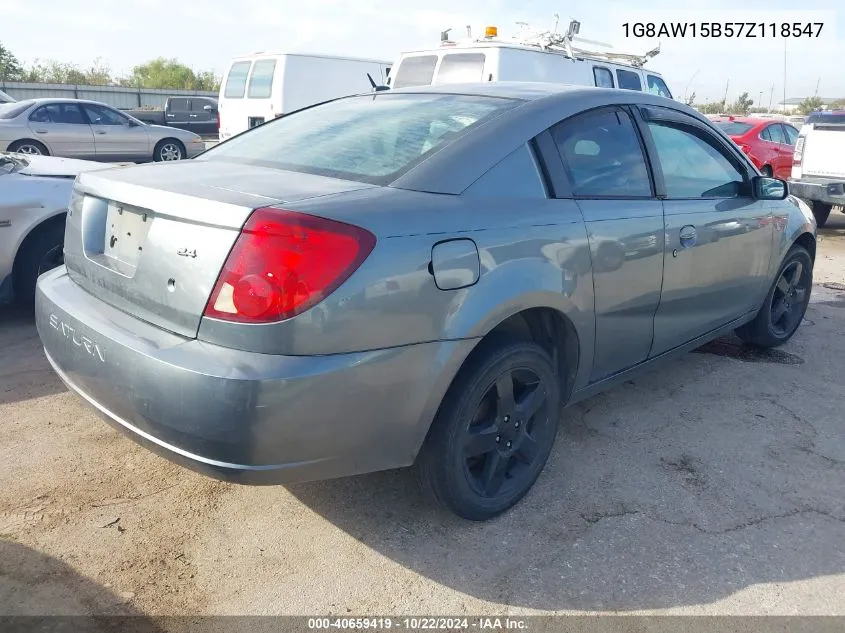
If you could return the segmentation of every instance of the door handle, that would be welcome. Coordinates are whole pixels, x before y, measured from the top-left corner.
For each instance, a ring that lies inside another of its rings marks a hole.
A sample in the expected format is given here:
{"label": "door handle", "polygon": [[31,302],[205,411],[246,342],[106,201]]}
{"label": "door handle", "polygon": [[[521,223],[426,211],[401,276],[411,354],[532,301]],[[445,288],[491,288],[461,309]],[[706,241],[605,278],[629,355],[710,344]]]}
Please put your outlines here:
{"label": "door handle", "polygon": [[102,130],[96,130],[96,134],[103,135],[107,134],[107,132]]}
{"label": "door handle", "polygon": [[48,130],[40,129],[35,129],[35,132],[39,134],[47,134],[48,132]]}

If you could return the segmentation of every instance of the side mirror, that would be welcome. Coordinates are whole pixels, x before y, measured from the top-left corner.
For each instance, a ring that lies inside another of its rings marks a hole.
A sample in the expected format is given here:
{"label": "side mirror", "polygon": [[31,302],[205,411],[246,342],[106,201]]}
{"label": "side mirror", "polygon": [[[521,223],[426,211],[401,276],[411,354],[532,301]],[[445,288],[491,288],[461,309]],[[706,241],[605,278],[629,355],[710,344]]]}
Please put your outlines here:
{"label": "side mirror", "polygon": [[205,111],[207,112],[211,112],[215,109],[209,104],[208,104],[203,107],[204,112]]}
{"label": "side mirror", "polygon": [[786,181],[780,179],[761,176],[757,176],[752,179],[754,198],[761,200],[783,200],[787,198],[789,194],[788,185]]}

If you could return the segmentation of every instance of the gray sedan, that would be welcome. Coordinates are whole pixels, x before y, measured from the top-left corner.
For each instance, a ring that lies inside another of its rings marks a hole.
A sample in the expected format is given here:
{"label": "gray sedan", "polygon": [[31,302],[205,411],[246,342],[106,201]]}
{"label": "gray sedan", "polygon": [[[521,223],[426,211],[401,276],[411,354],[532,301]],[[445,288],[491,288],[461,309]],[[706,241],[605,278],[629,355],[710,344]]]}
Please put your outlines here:
{"label": "gray sedan", "polygon": [[527,493],[543,469],[557,435],[560,409],[732,330],[751,346],[783,345],[796,332],[809,302],[816,245],[814,220],[806,205],[789,196],[786,182],[762,176],[731,140],[699,113],[678,102],[634,91],[505,82],[406,89],[340,99],[290,114],[226,141],[185,165],[149,165],[79,175],[69,209],[64,266],[39,277],[36,301],[36,324],[49,361],[60,377],[110,423],[148,447],[203,473],[243,483],[275,483],[343,476],[415,464],[424,490],[462,517],[480,521],[501,514]]}
{"label": "gray sedan", "polygon": [[164,126],[149,125],[104,104],[91,101],[67,99],[35,99],[0,105],[0,149],[18,153],[47,155],[110,162],[124,161],[128,162],[169,161],[191,158],[205,150],[201,136],[188,131]]}

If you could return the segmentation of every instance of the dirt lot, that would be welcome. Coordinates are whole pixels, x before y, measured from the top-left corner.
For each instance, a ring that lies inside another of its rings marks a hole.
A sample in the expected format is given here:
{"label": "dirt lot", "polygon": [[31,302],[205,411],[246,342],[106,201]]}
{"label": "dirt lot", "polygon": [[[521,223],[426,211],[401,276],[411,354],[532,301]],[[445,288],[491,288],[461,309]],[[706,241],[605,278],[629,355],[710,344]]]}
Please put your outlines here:
{"label": "dirt lot", "polygon": [[513,614],[535,612],[645,612],[759,614],[845,614],[845,453],[843,375],[845,308],[845,284],[845,214],[835,213],[821,234],[813,302],[801,331],[779,354],[739,356],[729,340],[683,358],[569,410],[549,465],[531,494],[514,511],[488,524],[470,524],[437,511],[419,500],[408,473],[396,472],[291,487],[245,488],[214,482],[167,463],[109,428],[61,386],[44,359],[31,317],[6,313],[0,325],[0,614],[183,614]]}

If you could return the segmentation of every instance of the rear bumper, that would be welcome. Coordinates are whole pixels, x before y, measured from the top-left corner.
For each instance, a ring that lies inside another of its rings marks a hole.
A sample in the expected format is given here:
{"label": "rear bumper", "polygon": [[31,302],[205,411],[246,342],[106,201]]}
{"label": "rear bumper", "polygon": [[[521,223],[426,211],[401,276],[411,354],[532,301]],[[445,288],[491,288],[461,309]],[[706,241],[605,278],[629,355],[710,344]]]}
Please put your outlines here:
{"label": "rear bumper", "polygon": [[788,179],[790,193],[806,201],[817,201],[825,204],[836,205],[845,205],[845,178],[805,177],[797,180]]}
{"label": "rear bumper", "polygon": [[411,465],[454,372],[472,348],[473,341],[437,342],[369,352],[309,357],[273,356],[232,350],[171,334],[106,305],[72,282],[62,267],[39,278],[36,296],[36,323],[47,357],[61,379],[115,427],[139,443],[177,463],[216,478],[248,484],[270,484],[330,478]]}

